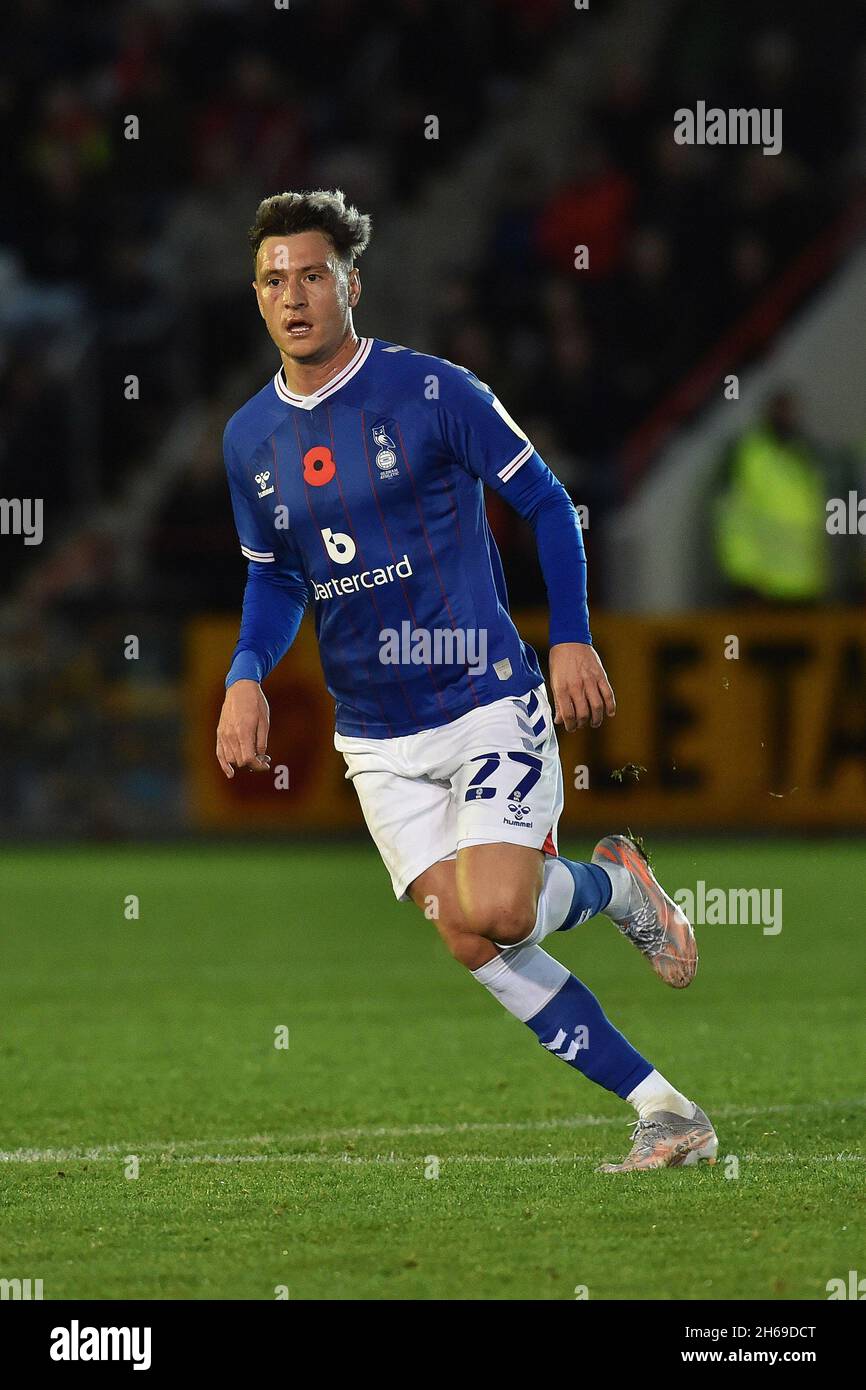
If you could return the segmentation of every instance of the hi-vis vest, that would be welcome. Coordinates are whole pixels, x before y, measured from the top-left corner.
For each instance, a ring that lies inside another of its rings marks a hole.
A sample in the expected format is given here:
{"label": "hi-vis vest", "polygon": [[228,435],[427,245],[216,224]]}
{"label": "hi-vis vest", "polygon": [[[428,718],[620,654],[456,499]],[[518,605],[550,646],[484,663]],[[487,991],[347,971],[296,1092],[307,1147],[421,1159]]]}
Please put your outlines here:
{"label": "hi-vis vest", "polygon": [[820,472],[803,450],[783,442],[761,428],[748,432],[734,450],[727,491],[716,502],[716,548],[720,566],[730,582],[749,587],[767,598],[794,599],[821,598],[826,592],[829,576],[827,546],[825,489]]}

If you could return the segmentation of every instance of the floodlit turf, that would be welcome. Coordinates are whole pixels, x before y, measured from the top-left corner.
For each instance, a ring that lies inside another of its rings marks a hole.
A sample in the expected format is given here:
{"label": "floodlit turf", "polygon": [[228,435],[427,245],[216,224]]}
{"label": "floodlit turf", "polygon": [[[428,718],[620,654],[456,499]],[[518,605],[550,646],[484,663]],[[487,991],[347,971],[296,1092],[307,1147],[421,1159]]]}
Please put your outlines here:
{"label": "floodlit turf", "polygon": [[[573,1299],[578,1285],[592,1298],[825,1298],[828,1279],[865,1272],[862,1039],[866,847],[793,840],[772,843],[656,842],[654,863],[665,886],[782,887],[785,925],[776,937],[746,924],[698,928],[702,965],[689,991],[667,990],[603,916],[554,942],[553,951],[596,991],[610,1016],[668,1077],[707,1109],[720,1134],[718,1166],[620,1177],[596,1174],[595,1164],[627,1152],[631,1110],[552,1057],[448,956],[417,909],[396,903],[373,847],[121,849],[5,852],[0,858],[2,1114],[0,1178],[0,1278],[42,1278],[45,1298],[272,1298],[282,1285],[293,1299]],[[140,900],[140,920],[125,920],[124,899],[134,893]],[[562,852],[587,858],[592,845],[572,842]],[[281,1025],[289,1029],[289,1050],[273,1046]],[[138,1179],[126,1177],[131,1154],[141,1161]]]}

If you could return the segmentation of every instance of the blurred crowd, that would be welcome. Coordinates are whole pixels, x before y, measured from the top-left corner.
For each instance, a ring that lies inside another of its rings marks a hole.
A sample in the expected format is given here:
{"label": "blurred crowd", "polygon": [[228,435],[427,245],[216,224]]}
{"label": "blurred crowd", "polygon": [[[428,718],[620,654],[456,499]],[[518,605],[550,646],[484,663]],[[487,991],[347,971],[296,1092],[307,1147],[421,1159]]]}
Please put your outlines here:
{"label": "blurred crowd", "polygon": [[[447,288],[433,351],[472,368],[496,387],[565,483],[599,521],[623,498],[622,451],[629,436],[852,201],[866,180],[866,11],[854,0],[843,0],[817,15],[810,7],[744,3],[740,0],[683,0],[671,12],[654,62],[638,65],[627,57],[613,61],[601,97],[588,111],[577,97],[570,175],[551,187],[529,156],[517,156],[501,168],[499,205],[491,209],[489,234],[474,267],[458,266]],[[699,101],[722,109],[760,107],[783,109],[783,148],[777,155],[764,155],[760,148],[678,144],[673,137],[673,113]],[[503,510],[498,526],[508,545],[525,546],[526,536]],[[588,264],[575,273],[575,247],[590,246]],[[522,574],[534,575],[529,555],[516,572],[519,597]]]}
{"label": "blurred crowd", "polygon": [[[5,495],[31,495],[34,475],[70,522],[120,491],[133,470],[144,465],[185,400],[215,400],[228,372],[262,349],[261,327],[249,286],[251,270],[245,234],[261,196],[283,189],[339,185],[371,212],[413,198],[419,181],[463,149],[467,136],[545,54],[563,20],[562,7],[550,0],[376,0],[294,0],[283,10],[236,0],[128,0],[110,7],[59,6],[52,0],[18,0],[4,12],[4,44],[0,62],[0,111],[6,151],[0,233],[0,471]],[[448,110],[448,139],[424,142],[425,114]],[[138,376],[140,396],[131,409],[126,382]],[[0,571],[3,585],[13,578],[8,558]],[[41,558],[35,551],[15,561],[30,566]]]}

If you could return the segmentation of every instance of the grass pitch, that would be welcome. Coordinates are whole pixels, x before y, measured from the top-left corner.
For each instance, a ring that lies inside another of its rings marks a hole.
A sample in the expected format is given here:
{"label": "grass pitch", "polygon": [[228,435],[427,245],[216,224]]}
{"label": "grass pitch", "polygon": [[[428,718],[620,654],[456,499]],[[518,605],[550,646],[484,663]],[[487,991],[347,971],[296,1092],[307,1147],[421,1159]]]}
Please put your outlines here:
{"label": "grass pitch", "polygon": [[[720,1135],[717,1167],[620,1176],[599,1175],[594,1165],[627,1152],[631,1110],[553,1058],[447,955],[418,909],[396,903],[373,847],[20,850],[1,855],[3,1102],[0,1141],[0,1277],[43,1279],[45,1298],[272,1298],[284,1287],[292,1299],[573,1299],[583,1285],[590,1299],[826,1298],[826,1282],[864,1265],[862,999],[866,847],[798,840],[756,844],[650,841],[656,870],[669,890],[693,885],[782,887],[785,925],[777,937],[747,925],[697,927],[702,964],[687,992],[667,990],[603,916],[553,942],[552,951],[598,994],[609,1016],[672,1081],[706,1108]],[[592,845],[570,842],[562,852],[586,859]],[[134,893],[141,916],[127,921],[123,903]],[[288,1028],[288,1049],[274,1045]]]}

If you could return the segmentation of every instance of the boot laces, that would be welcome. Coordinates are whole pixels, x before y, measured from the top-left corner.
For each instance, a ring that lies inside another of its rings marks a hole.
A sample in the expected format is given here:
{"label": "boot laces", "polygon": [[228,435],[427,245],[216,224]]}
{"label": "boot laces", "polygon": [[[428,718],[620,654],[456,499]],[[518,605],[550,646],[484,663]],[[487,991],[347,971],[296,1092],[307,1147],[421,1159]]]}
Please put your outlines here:
{"label": "boot laces", "polygon": [[637,910],[627,918],[622,927],[628,936],[646,954],[651,957],[659,953],[664,945],[664,932],[652,902],[645,897]]}
{"label": "boot laces", "polygon": [[659,1122],[639,1119],[635,1124],[630,1136],[632,1147],[630,1156],[640,1154],[641,1156],[651,1154],[659,1138],[664,1135],[665,1127]]}

